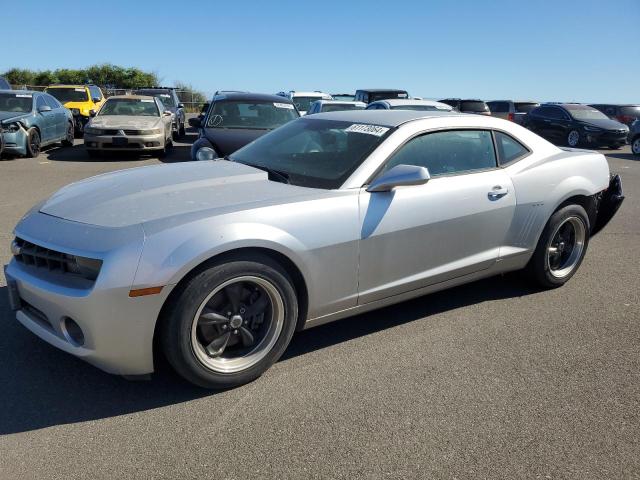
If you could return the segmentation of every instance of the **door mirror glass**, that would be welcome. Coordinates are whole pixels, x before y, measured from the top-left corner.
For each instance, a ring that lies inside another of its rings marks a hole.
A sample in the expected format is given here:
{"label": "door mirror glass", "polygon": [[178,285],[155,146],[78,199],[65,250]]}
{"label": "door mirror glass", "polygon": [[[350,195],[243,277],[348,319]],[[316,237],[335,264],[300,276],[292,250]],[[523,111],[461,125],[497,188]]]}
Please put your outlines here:
{"label": "door mirror glass", "polygon": [[38,107],[38,111],[41,113],[45,112],[49,112],[53,110],[52,109],[50,106],[46,105],[42,105]]}
{"label": "door mirror glass", "polygon": [[183,103],[179,103],[177,108],[184,108],[184,104]]}
{"label": "door mirror glass", "polygon": [[163,113],[164,116],[171,116],[172,114],[172,112],[168,110],[165,110]]}
{"label": "door mirror glass", "polygon": [[400,164],[390,169],[372,182],[367,189],[368,192],[386,192],[390,191],[396,187],[405,186],[421,185],[427,183],[430,178],[429,172],[426,167]]}

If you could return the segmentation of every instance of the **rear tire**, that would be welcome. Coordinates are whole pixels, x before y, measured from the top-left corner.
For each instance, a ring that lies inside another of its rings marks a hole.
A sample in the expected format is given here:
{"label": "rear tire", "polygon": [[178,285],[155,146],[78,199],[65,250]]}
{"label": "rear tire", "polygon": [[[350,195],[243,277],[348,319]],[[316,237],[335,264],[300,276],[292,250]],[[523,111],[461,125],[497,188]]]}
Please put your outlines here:
{"label": "rear tire", "polygon": [[579,146],[581,142],[580,133],[576,130],[571,130],[567,135],[566,142],[568,146],[574,148]]}
{"label": "rear tire", "polygon": [[586,253],[589,241],[590,226],[588,216],[584,208],[578,205],[572,204],[559,209],[552,215],[544,229],[533,255],[526,268],[526,272],[532,281],[545,288],[554,288],[564,285],[577,271]]}
{"label": "rear tire", "polygon": [[161,319],[160,339],[166,357],[177,373],[190,382],[205,388],[218,389],[242,385],[257,378],[279,359],[286,349],[293,335],[297,320],[298,306],[294,288],[285,270],[267,256],[255,255],[245,259],[235,259],[209,267],[188,280],[179,293],[168,306]]}
{"label": "rear tire", "polygon": [[631,145],[631,150],[634,155],[640,155],[640,136],[637,136],[632,140]]}
{"label": "rear tire", "polygon": [[41,139],[40,134],[38,130],[34,128],[30,128],[27,133],[26,146],[26,158],[36,158],[40,153],[41,143]]}

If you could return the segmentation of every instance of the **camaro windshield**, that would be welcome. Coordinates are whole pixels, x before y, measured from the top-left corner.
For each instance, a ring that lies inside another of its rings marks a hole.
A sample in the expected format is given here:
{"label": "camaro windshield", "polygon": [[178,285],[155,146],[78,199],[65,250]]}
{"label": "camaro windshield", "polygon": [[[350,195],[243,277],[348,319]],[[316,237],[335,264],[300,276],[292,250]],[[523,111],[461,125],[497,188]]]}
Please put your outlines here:
{"label": "camaro windshield", "polygon": [[574,106],[564,106],[569,112],[572,117],[577,120],[591,120],[608,119],[608,117],[604,114],[598,110],[593,108],[578,105]]}
{"label": "camaro windshield", "polygon": [[31,94],[0,93],[0,111],[6,112],[27,113],[31,111],[33,99]]}
{"label": "camaro windshield", "polygon": [[148,99],[108,99],[98,114],[100,116],[110,115],[131,116],[154,116],[156,117],[160,115],[159,111],[154,100]]}
{"label": "camaro windshield", "polygon": [[70,87],[68,88],[49,88],[44,91],[53,96],[62,103],[73,102],[85,102],[89,100],[88,94],[86,89],[81,87],[75,88]]}
{"label": "camaro windshield", "polygon": [[206,128],[251,129],[273,129],[299,117],[291,103],[247,101],[216,101],[209,113],[206,123]]}
{"label": "camaro windshield", "polygon": [[391,129],[383,126],[356,124],[350,122],[304,118],[282,127],[258,139],[231,155],[229,160],[275,171],[284,175],[291,184],[315,188],[332,189],[340,187],[370,153],[387,137]]}
{"label": "camaro windshield", "polygon": [[166,91],[148,90],[138,90],[135,94],[153,96],[160,99],[164,106],[168,108],[172,108],[176,107],[173,96]]}

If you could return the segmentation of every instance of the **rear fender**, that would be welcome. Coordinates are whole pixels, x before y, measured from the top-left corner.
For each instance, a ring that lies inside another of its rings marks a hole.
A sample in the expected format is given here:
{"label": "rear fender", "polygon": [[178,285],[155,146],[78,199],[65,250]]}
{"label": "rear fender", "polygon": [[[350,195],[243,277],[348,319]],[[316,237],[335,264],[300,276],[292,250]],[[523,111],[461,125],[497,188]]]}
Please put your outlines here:
{"label": "rear fender", "polygon": [[596,195],[597,200],[597,205],[596,220],[591,232],[591,237],[603,229],[616,214],[625,198],[623,192],[621,179],[619,175],[615,174],[611,175],[608,188]]}

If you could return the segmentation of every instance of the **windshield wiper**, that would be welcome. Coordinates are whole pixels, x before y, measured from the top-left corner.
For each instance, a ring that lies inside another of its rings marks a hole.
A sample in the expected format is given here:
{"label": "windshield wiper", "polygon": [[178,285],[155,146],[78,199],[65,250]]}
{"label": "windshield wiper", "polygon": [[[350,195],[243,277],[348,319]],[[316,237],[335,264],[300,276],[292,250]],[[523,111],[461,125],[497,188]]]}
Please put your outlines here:
{"label": "windshield wiper", "polygon": [[[285,172],[260,165],[253,164],[241,162],[237,162],[254,168],[262,170],[268,173],[270,177],[276,177],[274,178],[269,178],[278,181],[282,183],[289,184],[290,182],[289,174]],[[227,155],[222,159],[234,162],[236,161],[232,159]]]}

